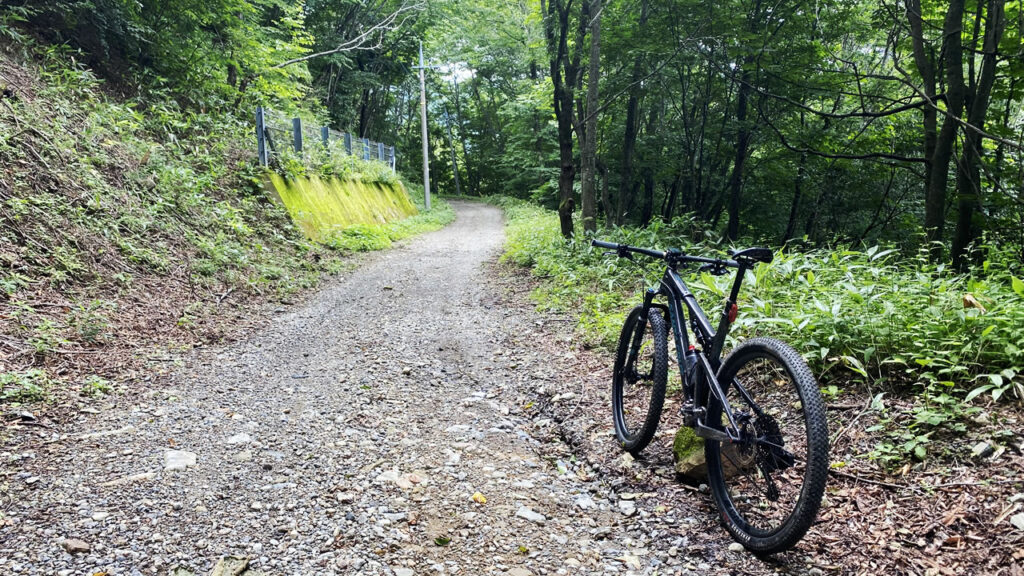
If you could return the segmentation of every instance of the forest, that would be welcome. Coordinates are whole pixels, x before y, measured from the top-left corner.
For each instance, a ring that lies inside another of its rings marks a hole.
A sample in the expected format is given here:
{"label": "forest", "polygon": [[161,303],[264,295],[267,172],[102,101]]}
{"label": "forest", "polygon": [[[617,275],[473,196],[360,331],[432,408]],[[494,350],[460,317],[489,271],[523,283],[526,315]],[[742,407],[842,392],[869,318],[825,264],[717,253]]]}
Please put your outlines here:
{"label": "forest", "polygon": [[908,252],[926,244],[933,259],[963,270],[983,261],[985,246],[1021,246],[1024,236],[1022,199],[1022,11],[1019,1],[766,2],[759,0],[718,3],[689,1],[379,2],[240,0],[139,2],[116,0],[62,0],[54,2],[7,0],[4,31],[17,35],[16,21],[23,19],[50,42],[71,46],[119,92],[158,92],[185,108],[216,109],[248,119],[256,104],[309,110],[339,129],[400,146],[402,171],[414,180],[419,172],[417,49],[422,40],[431,69],[427,73],[432,172],[443,193],[454,193],[456,173],[463,193],[474,196],[501,194],[535,200],[560,211],[563,235],[574,234],[574,214],[585,231],[604,226],[647,226],[655,219],[692,218],[710,236],[754,239],[775,245],[892,244]]}

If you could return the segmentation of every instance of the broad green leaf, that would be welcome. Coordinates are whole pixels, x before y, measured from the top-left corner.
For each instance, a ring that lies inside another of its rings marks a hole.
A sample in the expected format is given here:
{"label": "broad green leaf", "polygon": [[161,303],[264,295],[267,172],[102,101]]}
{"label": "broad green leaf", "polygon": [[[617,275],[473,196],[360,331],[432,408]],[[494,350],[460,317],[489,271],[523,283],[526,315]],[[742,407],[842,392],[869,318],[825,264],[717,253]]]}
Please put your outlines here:
{"label": "broad green leaf", "polygon": [[993,387],[991,384],[987,385],[980,386],[974,389],[965,397],[964,402],[971,402],[975,398]]}
{"label": "broad green leaf", "polygon": [[1015,277],[1011,277],[1011,283],[1013,291],[1019,295],[1019,296],[1024,297],[1024,281]]}

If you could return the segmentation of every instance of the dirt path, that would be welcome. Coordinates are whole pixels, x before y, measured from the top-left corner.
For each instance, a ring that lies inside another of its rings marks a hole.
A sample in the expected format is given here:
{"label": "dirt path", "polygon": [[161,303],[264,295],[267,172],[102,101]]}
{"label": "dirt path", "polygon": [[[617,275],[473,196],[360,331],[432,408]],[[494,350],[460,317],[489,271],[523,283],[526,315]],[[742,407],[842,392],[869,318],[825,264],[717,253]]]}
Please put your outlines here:
{"label": "dirt path", "polygon": [[[163,574],[179,564],[204,575],[223,554],[249,556],[255,568],[273,574],[481,575],[749,573],[748,556],[727,551],[728,540],[711,524],[705,496],[694,507],[637,496],[640,475],[610,473],[621,454],[609,454],[606,466],[574,458],[547,412],[532,405],[567,401],[571,396],[553,397],[574,357],[560,332],[528,309],[506,306],[485,264],[497,254],[502,241],[501,214],[495,207],[458,203],[455,224],[376,257],[348,276],[274,319],[267,329],[235,345],[191,355],[163,386],[134,403],[80,416],[65,429],[21,431],[2,456],[9,497],[0,526],[0,571],[6,574]],[[716,545],[693,545],[686,534],[710,528]],[[671,485],[671,470],[663,465],[641,472]]]}

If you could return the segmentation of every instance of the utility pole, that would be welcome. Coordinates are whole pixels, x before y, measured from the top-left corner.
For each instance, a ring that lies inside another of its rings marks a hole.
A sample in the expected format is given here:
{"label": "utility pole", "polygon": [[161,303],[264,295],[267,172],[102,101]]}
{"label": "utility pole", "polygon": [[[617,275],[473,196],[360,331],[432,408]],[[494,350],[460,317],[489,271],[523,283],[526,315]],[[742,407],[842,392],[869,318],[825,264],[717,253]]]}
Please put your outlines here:
{"label": "utility pole", "polygon": [[430,212],[430,188],[429,165],[428,135],[427,118],[427,111],[425,85],[425,66],[423,54],[422,41],[420,41],[419,48],[419,77],[421,92],[421,114],[422,136],[423,168],[425,203],[426,210]]}

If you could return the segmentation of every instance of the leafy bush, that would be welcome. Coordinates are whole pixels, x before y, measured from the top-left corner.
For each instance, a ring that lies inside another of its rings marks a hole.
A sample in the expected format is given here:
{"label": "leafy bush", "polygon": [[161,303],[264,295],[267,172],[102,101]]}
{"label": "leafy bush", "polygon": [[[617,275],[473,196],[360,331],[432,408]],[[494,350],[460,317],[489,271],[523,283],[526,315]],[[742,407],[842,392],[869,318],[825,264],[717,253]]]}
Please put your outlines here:
{"label": "leafy bush", "polygon": [[[760,334],[779,337],[801,351],[823,383],[853,379],[888,381],[895,385],[921,384],[936,400],[949,391],[972,398],[984,393],[996,400],[1009,392],[1024,398],[1021,372],[1024,368],[1024,285],[1012,252],[989,248],[987,261],[971,274],[956,274],[943,266],[929,263],[924,253],[904,258],[894,250],[875,246],[864,250],[838,248],[776,253],[774,261],[749,271],[741,294],[740,314],[728,343]],[[653,262],[645,269],[624,259],[606,257],[582,239],[566,242],[561,238],[556,213],[508,198],[495,200],[505,209],[508,225],[505,260],[530,268],[542,281],[532,295],[540,306],[579,315],[579,331],[586,345],[612,347],[630,303],[639,301],[640,279],[655,285],[662,272]],[[668,225],[656,223],[644,230],[617,229],[597,234],[601,239],[653,247],[674,247],[697,254],[723,254],[725,247],[706,240],[694,242],[702,234],[683,218]],[[732,276],[716,277],[691,271],[683,276],[706,307],[709,315],[717,313]]]}
{"label": "leafy bush", "polygon": [[25,371],[0,373],[0,402],[19,404],[25,403],[40,402],[47,399],[52,382],[45,371],[38,369],[30,369]]}

